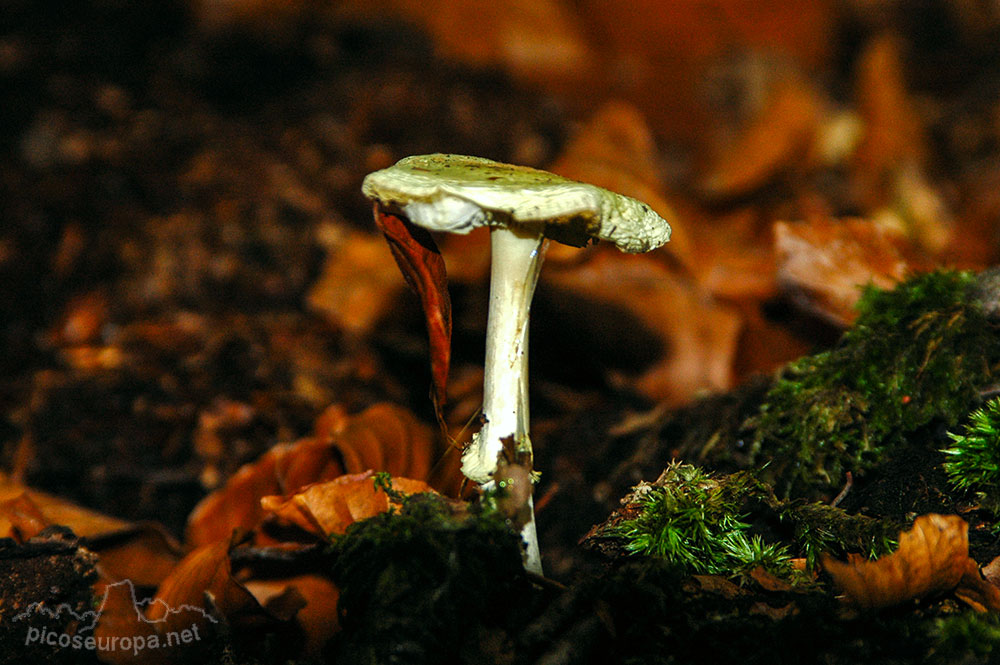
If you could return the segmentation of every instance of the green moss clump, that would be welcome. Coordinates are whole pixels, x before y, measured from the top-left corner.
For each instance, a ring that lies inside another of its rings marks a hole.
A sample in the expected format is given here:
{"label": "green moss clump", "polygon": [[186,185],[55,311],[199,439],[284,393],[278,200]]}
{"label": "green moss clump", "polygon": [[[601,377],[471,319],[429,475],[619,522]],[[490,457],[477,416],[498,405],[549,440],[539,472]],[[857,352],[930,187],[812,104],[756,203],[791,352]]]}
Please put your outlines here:
{"label": "green moss clump", "polygon": [[851,515],[836,507],[820,503],[780,505],[780,519],[792,526],[792,537],[809,568],[815,568],[822,552],[841,558],[850,553],[861,553],[871,559],[890,553],[895,549],[899,527],[891,522],[861,515]]}
{"label": "green moss clump", "polygon": [[343,536],[334,537],[332,579],[340,590],[338,609],[342,629],[332,648],[336,663],[441,663],[441,654],[462,654],[462,662],[491,662],[493,657],[483,649],[500,648],[512,638],[503,629],[517,624],[519,616],[533,610],[534,591],[523,571],[520,537],[512,531],[501,514],[477,508],[458,514],[441,498],[427,493],[404,498],[402,508],[352,525]]}
{"label": "green moss clump", "polygon": [[859,474],[872,467],[909,433],[937,418],[950,425],[976,402],[979,388],[989,383],[1000,360],[1000,341],[974,294],[975,276],[970,273],[943,271],[915,276],[889,292],[868,286],[859,301],[859,319],[832,350],[803,358],[787,366],[767,394],[757,414],[745,423],[752,432],[752,460],[768,463],[764,477],[773,482],[780,496],[815,496],[828,493],[843,483],[846,470]]}
{"label": "green moss clump", "polygon": [[674,463],[666,469],[656,483],[639,500],[639,513],[635,518],[622,521],[614,529],[614,533],[624,539],[627,552],[665,559],[691,573],[729,575],[748,571],[759,566],[781,575],[790,573],[790,558],[784,546],[765,543],[759,535],[752,535],[741,511],[748,500],[760,496],[765,490],[749,473],[738,473],[716,478],[691,465]]}
{"label": "green moss clump", "polygon": [[981,507],[995,514],[1000,513],[1000,398],[995,398],[970,415],[968,424],[962,434],[949,433],[952,443],[951,447],[943,451],[948,457],[943,466],[953,486],[960,490],[975,492]]}
{"label": "green moss clump", "polygon": [[935,654],[938,662],[987,662],[980,660],[1000,652],[1000,613],[982,613],[970,610],[958,614],[935,619],[930,633],[935,639]]}

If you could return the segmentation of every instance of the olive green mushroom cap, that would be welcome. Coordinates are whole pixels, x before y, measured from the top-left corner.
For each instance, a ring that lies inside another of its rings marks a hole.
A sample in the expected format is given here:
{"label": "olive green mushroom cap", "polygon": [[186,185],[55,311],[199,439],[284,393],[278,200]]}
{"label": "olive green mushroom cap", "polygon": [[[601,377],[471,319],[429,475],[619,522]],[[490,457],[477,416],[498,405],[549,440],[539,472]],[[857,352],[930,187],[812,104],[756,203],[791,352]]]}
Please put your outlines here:
{"label": "olive green mushroom cap", "polygon": [[584,246],[590,237],[611,242],[624,252],[635,253],[650,251],[669,240],[671,226],[645,203],[592,185],[575,181],[541,170],[469,156],[444,154],[408,156],[390,167],[369,174],[362,184],[363,193],[383,206],[401,211],[412,223],[431,230],[465,233],[482,226],[522,227],[543,232],[545,236],[570,245]]}

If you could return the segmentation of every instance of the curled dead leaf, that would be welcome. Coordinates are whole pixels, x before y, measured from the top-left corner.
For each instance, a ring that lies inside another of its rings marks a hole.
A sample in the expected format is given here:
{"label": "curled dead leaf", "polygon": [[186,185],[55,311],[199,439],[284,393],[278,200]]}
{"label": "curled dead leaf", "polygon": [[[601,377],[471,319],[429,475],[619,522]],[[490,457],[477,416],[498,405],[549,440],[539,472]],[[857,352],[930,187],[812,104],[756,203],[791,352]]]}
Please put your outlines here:
{"label": "curled dead leaf", "polygon": [[[376,404],[359,414],[348,417],[340,407],[331,407],[317,419],[315,436],[295,443],[275,446],[257,461],[244,466],[220,489],[208,495],[192,512],[188,520],[187,541],[196,546],[228,539],[234,529],[252,530],[265,514],[260,504],[261,497],[293,494],[307,485],[335,478],[345,473],[354,474],[369,470],[386,471],[395,476],[427,478],[431,473],[438,451],[431,429],[422,424],[407,410],[388,404]],[[451,480],[443,479],[444,484],[450,486]]]}
{"label": "curled dead leaf", "polygon": [[[670,242],[659,251],[669,253],[689,269],[695,262],[688,234],[684,232],[684,220],[679,218],[665,196],[661,176],[660,157],[655,139],[642,113],[628,103],[616,101],[607,103],[598,110],[575,136],[549,170],[562,176],[596,185],[643,201],[670,223],[673,230]],[[546,259],[552,263],[564,251],[574,257],[580,253],[565,246],[552,246]]]}
{"label": "curled dead leaf", "polygon": [[419,295],[424,313],[429,340],[435,409],[440,422],[444,423],[441,410],[446,400],[446,391],[451,352],[452,319],[450,298],[447,286],[447,275],[444,260],[429,231],[389,212],[376,202],[373,207],[375,222],[389,244],[392,253],[409,286]]}
{"label": "curled dead leaf", "polygon": [[[324,538],[330,534],[342,534],[350,524],[379,514],[388,510],[392,501],[385,491],[375,487],[373,471],[342,476],[333,480],[308,486],[291,497],[269,496],[261,498],[262,508],[284,521],[298,526],[304,530]],[[392,478],[393,489],[404,494],[409,494],[434,491],[431,487],[422,481],[403,478]]]}
{"label": "curled dead leaf", "polygon": [[[580,340],[586,340],[588,354],[599,353],[611,363],[621,366],[644,366],[641,374],[630,382],[632,387],[653,400],[674,405],[684,404],[700,392],[724,390],[731,386],[733,361],[741,326],[740,316],[734,309],[717,302],[698,285],[679,276],[651,255],[628,256],[599,247],[582,264],[573,266],[557,265],[543,274],[544,294],[539,297],[555,309],[562,326],[574,327]],[[588,302],[584,317],[572,303]]]}
{"label": "curled dead leaf", "polygon": [[918,517],[910,530],[900,533],[898,551],[874,561],[866,561],[859,555],[851,555],[847,563],[825,556],[821,563],[849,603],[861,609],[880,609],[900,604],[909,600],[928,597],[954,590],[966,573],[968,566],[968,523],[956,515],[929,514]]}

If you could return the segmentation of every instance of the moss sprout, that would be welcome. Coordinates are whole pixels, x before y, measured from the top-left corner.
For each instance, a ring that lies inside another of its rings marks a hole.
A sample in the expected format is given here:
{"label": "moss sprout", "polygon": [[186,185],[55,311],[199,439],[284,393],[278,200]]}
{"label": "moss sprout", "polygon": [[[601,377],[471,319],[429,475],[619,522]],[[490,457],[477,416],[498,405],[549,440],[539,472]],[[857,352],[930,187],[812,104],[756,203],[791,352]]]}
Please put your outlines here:
{"label": "moss sprout", "polygon": [[860,299],[858,321],[831,350],[797,360],[786,367],[767,394],[757,414],[745,423],[753,435],[752,457],[756,462],[769,462],[765,477],[773,481],[781,496],[814,496],[828,493],[843,483],[846,470],[861,473],[873,467],[891,447],[904,441],[905,435],[937,419],[951,425],[977,401],[979,389],[989,383],[1000,360],[1000,342],[974,294],[975,276],[969,273],[941,271],[918,275],[888,291],[868,286]]}
{"label": "moss sprout", "polygon": [[959,490],[975,492],[981,507],[995,514],[1000,512],[1000,398],[994,398],[983,407],[973,412],[965,429],[961,434],[948,433],[953,445],[943,451],[947,456],[944,467],[952,485]]}

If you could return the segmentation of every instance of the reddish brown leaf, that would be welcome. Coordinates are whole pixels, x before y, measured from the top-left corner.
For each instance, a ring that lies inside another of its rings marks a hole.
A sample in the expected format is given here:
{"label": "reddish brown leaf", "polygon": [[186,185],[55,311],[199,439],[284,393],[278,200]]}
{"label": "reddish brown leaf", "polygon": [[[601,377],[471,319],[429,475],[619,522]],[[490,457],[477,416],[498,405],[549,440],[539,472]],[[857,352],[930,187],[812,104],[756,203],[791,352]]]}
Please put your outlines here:
{"label": "reddish brown leaf", "polygon": [[906,240],[897,233],[866,220],[858,219],[839,220],[824,217],[814,219],[807,223],[776,223],[774,229],[779,281],[798,303],[811,312],[820,315],[838,325],[847,326],[856,318],[855,305],[865,284],[872,283],[881,288],[890,288],[905,277],[914,264],[905,256]]}
{"label": "reddish brown leaf", "polygon": [[[375,488],[372,470],[363,473],[342,476],[333,480],[308,486],[292,497],[270,496],[260,499],[263,509],[273,513],[282,520],[298,526],[308,532],[324,537],[332,533],[343,533],[350,524],[376,515],[389,510],[391,499],[383,490]],[[392,485],[395,490],[408,494],[434,491],[429,485],[421,481],[404,478],[393,478]]]}
{"label": "reddish brown leaf", "polygon": [[[265,496],[294,494],[306,485],[336,478],[342,474],[369,471],[386,471],[395,476],[428,479],[439,452],[432,430],[421,423],[408,410],[389,404],[377,404],[349,418],[339,406],[330,407],[315,421],[316,436],[294,443],[275,446],[257,461],[241,468],[225,485],[202,500],[189,517],[187,539],[192,545],[202,545],[229,538],[234,528],[253,529],[264,515],[259,500]],[[453,478],[434,475],[441,488],[452,488]]]}
{"label": "reddish brown leaf", "polygon": [[357,335],[368,334],[392,305],[395,295],[403,290],[403,281],[383,238],[375,233],[352,232],[341,235],[330,249],[319,278],[310,289],[307,298],[309,306],[339,326]]}
{"label": "reddish brown leaf", "polygon": [[778,84],[769,103],[762,111],[760,116],[724,151],[710,168],[702,186],[710,197],[732,197],[744,195],[765,185],[777,174],[791,169],[803,161],[811,146],[819,123],[820,105],[816,91],[800,79],[790,78]]}
{"label": "reddish brown leaf", "polygon": [[989,611],[1000,611],[1000,589],[988,579],[984,579],[977,564],[972,558],[966,560],[966,568],[955,592],[958,598],[978,611],[982,612]]}
{"label": "reddish brown leaf", "polygon": [[[684,226],[686,220],[678,217],[664,193],[661,177],[660,156],[656,142],[643,114],[631,105],[621,102],[610,102],[601,107],[575,136],[549,170],[562,176],[596,185],[643,201],[670,223],[673,230],[670,241],[661,251],[668,252],[688,268],[694,264],[690,237]],[[547,261],[554,261],[562,247],[550,247]],[[579,251],[566,248],[567,255],[578,257]]]}
{"label": "reddish brown leaf", "polygon": [[0,501],[0,537],[11,537],[21,544],[39,533],[49,524],[39,508],[31,499],[27,492],[23,492],[12,498]]}
{"label": "reddish brown leaf", "polygon": [[373,208],[376,223],[387,239],[394,256],[410,287],[419,294],[423,308],[430,342],[431,363],[435,405],[439,421],[443,422],[441,408],[446,400],[446,391],[451,349],[450,350],[452,326],[450,297],[447,288],[447,278],[444,261],[431,235],[424,229],[415,226],[403,219],[384,210],[379,204],[375,203]]}
{"label": "reddish brown leaf", "polygon": [[837,587],[842,590],[847,601],[861,609],[877,609],[892,606],[914,599],[927,597],[953,590],[964,576],[968,565],[968,524],[958,516],[929,514],[917,518],[910,530],[900,534],[897,552],[870,562],[857,555],[852,555],[846,564],[826,556],[822,562],[824,568],[832,576]]}
{"label": "reddish brown leaf", "polygon": [[289,578],[266,580],[249,580],[245,585],[268,611],[279,615],[284,613],[278,603],[286,605],[290,590],[295,592],[301,605],[294,614],[294,618],[305,635],[304,654],[315,656],[338,629],[337,616],[337,603],[340,591],[327,578],[316,575],[302,575]]}
{"label": "reddish brown leaf", "polygon": [[[733,309],[717,302],[699,286],[673,272],[653,255],[628,256],[612,248],[597,247],[583,264],[573,266],[554,265],[543,273],[542,279],[549,298],[564,308],[558,311],[564,326],[575,327],[579,336],[589,340],[587,352],[609,357],[627,357],[637,349],[645,349],[647,367],[639,377],[617,377],[630,380],[630,386],[653,400],[675,405],[686,403],[699,393],[708,390],[725,390],[731,385],[733,361],[741,325],[740,317]],[[581,313],[579,303],[587,303],[586,313]],[[660,353],[648,352],[659,347]]]}

